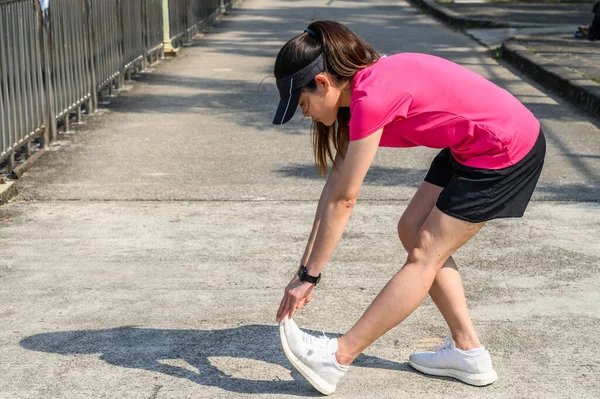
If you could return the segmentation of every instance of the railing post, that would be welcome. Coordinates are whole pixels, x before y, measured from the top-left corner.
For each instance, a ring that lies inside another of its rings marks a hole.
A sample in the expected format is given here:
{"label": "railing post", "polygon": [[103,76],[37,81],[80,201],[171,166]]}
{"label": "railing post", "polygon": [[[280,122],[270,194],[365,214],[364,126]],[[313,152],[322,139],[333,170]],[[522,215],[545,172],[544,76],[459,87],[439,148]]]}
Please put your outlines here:
{"label": "railing post", "polygon": [[169,3],[170,0],[162,0],[163,14],[163,51],[165,54],[176,55],[179,50],[178,48],[173,48],[171,40],[170,31]]}
{"label": "railing post", "polygon": [[[125,52],[126,48],[125,37],[125,20],[124,22],[125,15],[124,8],[127,7],[126,2],[127,0],[124,1],[120,0],[116,0],[117,4],[117,10],[120,27],[120,33],[121,57],[120,74],[116,80],[116,89],[118,90],[122,89],[125,85]],[[110,95],[113,95],[112,88],[110,89]]]}
{"label": "railing post", "polygon": [[93,23],[92,16],[92,7],[91,0],[85,0],[86,20],[88,36],[89,60],[88,58],[90,75],[91,92],[91,98],[88,103],[89,104],[86,108],[87,115],[95,113],[98,109],[98,101],[97,86],[95,66],[95,58],[94,58],[96,46],[95,36],[96,34]]}
{"label": "railing post", "polygon": [[147,12],[148,14],[147,5],[147,0],[141,0],[141,23],[143,43],[144,49],[144,53],[142,61],[142,70],[148,69],[149,61],[149,56],[148,33],[149,35]]}
{"label": "railing post", "polygon": [[42,70],[46,68],[45,61],[44,36],[43,27],[43,12],[41,0],[34,0],[35,26],[35,30],[39,46],[39,69],[38,82],[35,83],[39,85],[41,101],[40,106],[41,106],[42,122],[45,128],[40,141],[41,147],[44,149],[48,148],[50,137],[49,114],[47,106],[48,98],[48,94],[47,81],[44,85],[42,75]]}
{"label": "railing post", "polygon": [[44,64],[45,78],[45,88],[47,109],[45,111],[48,117],[49,141],[51,143],[56,141],[58,132],[57,126],[56,113],[54,101],[54,90],[53,83],[54,65],[53,58],[52,39],[50,30],[49,5],[49,1],[41,1],[41,16],[42,28],[40,32],[40,41],[41,53]]}

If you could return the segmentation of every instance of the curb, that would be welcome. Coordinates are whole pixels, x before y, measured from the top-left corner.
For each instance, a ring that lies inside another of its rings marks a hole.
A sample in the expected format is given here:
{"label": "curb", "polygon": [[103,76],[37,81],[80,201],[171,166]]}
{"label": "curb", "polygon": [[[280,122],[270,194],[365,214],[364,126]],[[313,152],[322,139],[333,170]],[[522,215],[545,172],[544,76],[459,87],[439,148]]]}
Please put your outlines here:
{"label": "curb", "polygon": [[501,57],[515,67],[549,89],[570,100],[583,109],[596,117],[600,117],[600,85],[589,79],[565,67],[562,67],[552,63],[542,56],[532,52],[519,44],[512,42],[505,42],[501,47]]}
{"label": "curb", "polygon": [[465,17],[454,11],[432,0],[408,0],[413,4],[426,11],[445,22],[454,27],[464,28],[468,25],[469,28],[506,28],[531,27],[540,26],[540,24],[533,23],[503,22],[499,22],[494,20],[484,19],[480,19]]}
{"label": "curb", "polygon": [[15,183],[11,181],[7,181],[6,183],[2,184],[0,184],[0,205],[6,204],[7,202],[17,194],[17,189]]}

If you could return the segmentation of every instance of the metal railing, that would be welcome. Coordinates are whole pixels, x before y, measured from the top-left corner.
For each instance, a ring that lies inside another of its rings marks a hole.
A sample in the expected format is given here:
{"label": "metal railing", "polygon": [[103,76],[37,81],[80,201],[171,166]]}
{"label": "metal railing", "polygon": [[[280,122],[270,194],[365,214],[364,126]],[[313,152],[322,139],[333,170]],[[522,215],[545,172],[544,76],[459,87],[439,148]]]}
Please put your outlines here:
{"label": "metal railing", "polygon": [[63,120],[67,131],[69,128],[69,116],[72,111],[77,111],[78,121],[81,121],[82,106],[92,98],[93,89],[91,84],[90,53],[89,42],[81,39],[88,37],[89,26],[86,15],[88,11],[84,1],[52,0],[52,7],[48,11],[45,22],[49,46],[48,53],[50,58],[48,74],[48,79],[51,84],[47,86],[49,97],[49,106],[51,113],[51,139],[56,140],[56,120]]}
{"label": "metal railing", "polygon": [[37,15],[33,12],[35,0],[24,0],[14,1],[1,0],[0,5],[0,160],[9,159],[9,169],[15,165],[12,156],[17,148],[26,147],[27,156],[30,154],[30,147],[25,145],[45,133],[47,124],[46,103],[45,105],[46,94],[42,76],[42,52],[40,46],[40,26],[37,20]]}
{"label": "metal railing", "polygon": [[168,3],[169,25],[169,32],[165,34],[165,38],[169,37],[169,44],[177,46],[192,37],[196,34],[202,31],[203,27],[212,23],[220,15],[226,12],[226,6],[231,4],[231,0],[163,0]]}
{"label": "metal railing", "polygon": [[120,77],[122,70],[122,54],[121,25],[119,15],[119,4],[114,0],[88,0],[89,7],[90,33],[92,40],[93,56],[96,79],[96,91],[100,91],[106,87],[110,86],[111,91],[118,77]]}
{"label": "metal railing", "polygon": [[151,63],[155,61],[161,53],[163,49],[163,31],[162,0],[144,0],[143,4],[144,6],[144,15],[143,19],[145,22],[144,33],[144,43],[148,57],[147,62]]}
{"label": "metal railing", "polygon": [[124,72],[129,71],[138,64],[141,66],[142,61],[146,55],[146,49],[144,44],[143,13],[143,6],[144,0],[128,0],[125,2],[121,2],[121,16],[123,47],[123,56]]}
{"label": "metal railing", "polygon": [[230,5],[232,0],[0,0],[0,164],[9,174],[16,166],[16,153],[27,158],[32,154],[31,142],[40,139],[41,149],[57,139],[59,126],[68,131],[72,115],[81,120],[83,110],[90,114],[98,109],[98,95],[122,87],[126,78],[130,79],[133,72],[141,70],[177,45],[190,38],[225,11],[225,6]]}

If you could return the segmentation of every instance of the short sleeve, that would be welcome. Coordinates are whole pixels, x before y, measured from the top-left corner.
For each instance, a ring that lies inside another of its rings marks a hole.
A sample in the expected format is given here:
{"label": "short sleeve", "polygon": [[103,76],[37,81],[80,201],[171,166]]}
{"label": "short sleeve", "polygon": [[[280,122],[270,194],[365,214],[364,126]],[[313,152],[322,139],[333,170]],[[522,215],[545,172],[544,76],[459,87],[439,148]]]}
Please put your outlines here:
{"label": "short sleeve", "polygon": [[369,86],[353,92],[350,109],[351,115],[349,125],[349,135],[351,141],[363,139],[398,118],[407,118],[413,99],[412,95],[406,92],[395,92],[387,88],[379,86]]}

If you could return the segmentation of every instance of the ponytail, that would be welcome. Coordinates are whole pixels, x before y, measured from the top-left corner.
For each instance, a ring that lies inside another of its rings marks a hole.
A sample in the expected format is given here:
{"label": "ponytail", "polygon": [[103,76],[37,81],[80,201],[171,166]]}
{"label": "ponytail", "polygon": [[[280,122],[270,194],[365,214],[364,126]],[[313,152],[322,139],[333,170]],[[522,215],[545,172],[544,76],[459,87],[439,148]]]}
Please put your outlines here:
{"label": "ponytail", "polygon": [[[331,21],[315,21],[310,24],[304,32],[287,42],[280,51],[275,62],[274,72],[276,79],[293,74],[311,63],[322,53],[324,62],[324,71],[332,77],[335,86],[341,88],[348,84],[358,71],[374,63],[379,57],[378,53],[365,41],[345,26],[337,22]],[[327,126],[320,122],[313,121],[311,131],[314,153],[315,163],[320,174],[325,176],[328,171],[328,160],[334,162],[334,151],[344,157],[349,136],[350,109],[342,106],[338,111],[337,121],[331,126]],[[302,89],[311,92],[317,91],[317,83],[313,80]]]}

